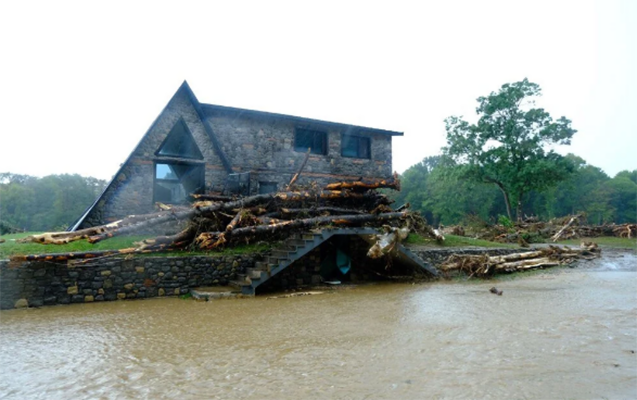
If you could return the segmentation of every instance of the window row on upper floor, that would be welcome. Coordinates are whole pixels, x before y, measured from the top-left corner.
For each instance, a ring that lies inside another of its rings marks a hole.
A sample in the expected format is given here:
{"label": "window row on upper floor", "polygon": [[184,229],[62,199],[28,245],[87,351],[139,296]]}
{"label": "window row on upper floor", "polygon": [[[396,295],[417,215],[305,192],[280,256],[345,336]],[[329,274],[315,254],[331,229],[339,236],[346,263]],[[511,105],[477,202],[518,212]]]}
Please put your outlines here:
{"label": "window row on upper floor", "polygon": [[[158,156],[164,156],[199,160],[203,160],[203,155],[197,146],[191,133],[182,118],[173,127],[155,154]],[[309,149],[312,154],[326,155],[328,152],[328,132],[301,128],[295,128],[294,149],[300,152],[305,152]],[[341,155],[344,157],[367,159],[371,159],[371,138],[366,136],[343,133],[341,136]]]}
{"label": "window row on upper floor", "polygon": [[[327,133],[323,131],[311,130],[309,129],[295,128],[294,150],[301,152],[305,152],[309,149],[312,154],[326,155],[328,151],[328,146]],[[371,138],[363,136],[348,134],[341,134],[341,156],[346,157],[367,159],[371,159]]]}

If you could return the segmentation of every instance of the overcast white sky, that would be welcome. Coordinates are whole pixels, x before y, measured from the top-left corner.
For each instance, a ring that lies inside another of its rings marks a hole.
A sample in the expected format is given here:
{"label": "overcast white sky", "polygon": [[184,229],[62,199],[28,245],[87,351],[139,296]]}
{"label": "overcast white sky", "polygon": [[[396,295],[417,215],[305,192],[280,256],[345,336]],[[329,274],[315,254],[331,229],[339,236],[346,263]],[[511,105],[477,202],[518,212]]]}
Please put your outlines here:
{"label": "overcast white sky", "polygon": [[476,98],[498,89],[504,83],[527,78],[541,85],[544,95],[539,103],[555,117],[567,116],[578,131],[571,146],[560,152],[573,152],[612,175],[623,169],[637,169],[637,1],[510,1],[330,2],[218,1],[199,2],[185,1],[122,2],[4,1],[0,5],[0,171],[36,175],[71,173],[110,179],[185,78],[201,102],[287,114],[406,132],[394,140],[394,169],[400,172],[427,156],[437,154],[445,143],[444,118],[451,115],[475,116]]}

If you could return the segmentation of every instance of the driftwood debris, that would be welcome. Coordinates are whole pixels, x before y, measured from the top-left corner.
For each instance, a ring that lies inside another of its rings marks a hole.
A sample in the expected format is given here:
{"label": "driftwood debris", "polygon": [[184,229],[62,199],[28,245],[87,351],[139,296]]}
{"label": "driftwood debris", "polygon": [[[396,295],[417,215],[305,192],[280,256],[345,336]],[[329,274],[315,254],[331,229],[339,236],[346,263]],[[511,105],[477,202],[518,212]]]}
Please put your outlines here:
{"label": "driftwood debris", "polygon": [[388,188],[400,191],[400,179],[399,181],[398,176],[395,172],[392,179],[382,180],[363,180],[363,179],[355,181],[340,182],[328,184],[324,189],[331,190],[337,190],[350,189],[358,191],[365,191],[371,189]]}
{"label": "driftwood debris", "polygon": [[[579,214],[553,219],[549,221],[540,221],[535,217],[527,217],[521,222],[517,222],[509,226],[505,226],[501,224],[491,225],[475,220],[471,222],[474,227],[471,235],[477,238],[504,243],[517,243],[524,247],[527,243],[551,241],[555,242],[563,240],[600,237],[604,236],[613,237],[637,238],[637,224],[625,224],[617,225],[613,224],[591,225],[586,225],[586,217],[584,213]],[[450,228],[445,228],[444,232],[456,235]]]}
{"label": "driftwood debris", "polygon": [[299,168],[290,181],[285,189],[289,190],[291,189],[300,176],[307,163],[308,160],[311,152],[311,148],[308,148],[305,156]]}
{"label": "driftwood debris", "polygon": [[499,256],[477,255],[452,255],[440,266],[440,270],[444,272],[457,271],[462,271],[471,277],[487,277],[499,272],[512,272],[537,268],[551,267],[561,265],[569,264],[582,259],[587,260],[599,257],[601,251],[595,243],[583,243],[580,249],[572,249],[568,247],[564,247],[550,246],[546,248],[533,251]]}
{"label": "driftwood debris", "polygon": [[385,226],[385,233],[381,235],[377,235],[376,243],[369,249],[367,256],[371,258],[376,259],[388,254],[395,250],[400,242],[407,238],[410,230],[408,227],[397,228],[395,227]]}
{"label": "driftwood debris", "polygon": [[497,287],[492,287],[490,290],[490,292],[499,296],[502,296],[503,292],[503,291],[496,288]]}
{"label": "driftwood debris", "polygon": [[281,295],[271,296],[266,298],[266,300],[275,299],[288,298],[304,296],[313,295],[317,295],[324,294],[324,292],[320,291],[306,291],[302,292],[297,292]]}
{"label": "driftwood debris", "polygon": [[576,215],[571,218],[570,219],[567,224],[566,224],[550,239],[554,242],[555,242],[560,239],[560,238],[569,227],[577,220],[583,216],[579,214],[577,215]]}
{"label": "driftwood debris", "polygon": [[381,188],[400,188],[398,177],[385,180],[363,180],[351,182],[338,182],[321,189],[314,184],[304,189],[256,195],[238,198],[213,195],[193,195],[194,203],[189,207],[166,207],[161,211],[144,215],[133,215],[112,223],[74,232],[54,232],[31,236],[21,241],[45,244],[62,244],[77,240],[85,240],[90,243],[95,243],[120,235],[143,232],[159,225],[166,231],[179,232],[138,241],[133,248],[115,250],[16,256],[14,260],[23,261],[30,260],[59,261],[86,258],[104,257],[122,254],[132,254],[184,249],[201,250],[211,250],[259,240],[280,240],[296,232],[331,227],[388,226],[390,230],[408,224],[421,233],[428,233],[433,237],[437,237],[421,216],[406,209],[395,211],[388,207],[392,200],[374,189]]}

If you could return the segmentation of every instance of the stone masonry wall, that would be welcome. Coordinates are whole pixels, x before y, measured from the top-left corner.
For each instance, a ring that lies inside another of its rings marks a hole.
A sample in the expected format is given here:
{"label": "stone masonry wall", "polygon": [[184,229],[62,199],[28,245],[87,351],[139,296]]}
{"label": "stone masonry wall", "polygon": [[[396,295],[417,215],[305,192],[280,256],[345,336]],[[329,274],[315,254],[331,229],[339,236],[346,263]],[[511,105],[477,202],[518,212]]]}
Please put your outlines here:
{"label": "stone masonry wall", "polygon": [[[300,127],[327,132],[327,155],[314,154],[310,156],[298,183],[313,181],[321,183],[332,182],[336,180],[364,177],[388,178],[392,175],[391,136],[374,134],[359,129],[354,134],[371,138],[371,159],[345,157],[341,156],[341,145],[342,135],[353,128],[333,125],[300,125],[293,120],[270,117],[248,117],[207,107],[208,122],[221,142],[223,150],[237,171],[244,172],[250,171],[254,174],[253,179],[258,182],[278,182],[280,190],[287,183],[303,162],[306,152],[294,151],[295,128]],[[252,183],[253,192],[259,187]]]}
{"label": "stone masonry wall", "polygon": [[130,259],[113,259],[92,265],[68,263],[34,262],[26,262],[16,266],[10,265],[8,260],[0,260],[0,309],[9,309],[18,307],[50,305],[151,297],[182,295],[199,286],[222,285],[235,278],[236,274],[245,273],[246,268],[254,266],[255,255],[208,257],[142,257]]}
{"label": "stone masonry wall", "polygon": [[[153,192],[154,180],[154,166],[156,162],[166,162],[185,161],[191,164],[205,165],[205,174],[206,186],[212,187],[213,183],[218,187],[225,176],[221,162],[215,152],[197,112],[185,91],[178,91],[131,154],[129,158],[115,176],[97,205],[89,214],[80,228],[98,225],[110,222],[132,214],[142,214],[152,212],[154,204]],[[205,160],[185,160],[155,155],[173,127],[180,119],[184,120]]]}
{"label": "stone masonry wall", "polygon": [[[347,179],[357,179],[361,177],[389,178],[392,173],[391,136],[378,134],[340,124],[299,122],[293,118],[224,110],[206,105],[202,105],[207,122],[215,133],[235,172],[251,172],[251,193],[259,191],[259,183],[276,183],[279,190],[284,187],[303,162],[306,153],[294,150],[295,128],[300,127],[327,132],[327,155],[311,154],[298,183],[303,184],[315,181],[321,184]],[[184,90],[179,90],[174,96],[115,176],[96,206],[89,213],[79,228],[83,228],[108,223],[132,214],[145,214],[153,211],[154,167],[156,163],[183,162],[205,166],[205,190],[223,190],[227,175],[199,116],[188,95]],[[185,122],[203,156],[203,160],[180,159],[155,155],[173,127],[181,118]],[[371,138],[371,159],[350,158],[341,156],[341,140],[344,132]]]}

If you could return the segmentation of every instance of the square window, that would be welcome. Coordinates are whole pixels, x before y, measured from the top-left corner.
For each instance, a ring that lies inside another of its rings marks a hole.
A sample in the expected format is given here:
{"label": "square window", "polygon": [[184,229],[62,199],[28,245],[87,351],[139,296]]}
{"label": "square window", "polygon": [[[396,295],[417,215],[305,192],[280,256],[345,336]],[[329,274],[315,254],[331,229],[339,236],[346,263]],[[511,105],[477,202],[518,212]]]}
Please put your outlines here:
{"label": "square window", "polygon": [[172,204],[184,203],[187,199],[187,196],[193,193],[202,193],[204,189],[204,165],[156,163],[155,169],[154,201]]}
{"label": "square window", "polygon": [[295,151],[306,152],[309,147],[312,154],[320,154],[324,155],[327,154],[327,133],[319,131],[297,128],[295,132],[295,140],[294,147]]}
{"label": "square window", "polygon": [[341,142],[341,155],[344,157],[371,159],[371,141],[369,137],[356,136],[348,135],[343,135]]}
{"label": "square window", "polygon": [[261,194],[273,193],[277,192],[278,184],[275,182],[259,182],[259,188],[258,193]]}

